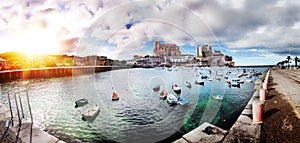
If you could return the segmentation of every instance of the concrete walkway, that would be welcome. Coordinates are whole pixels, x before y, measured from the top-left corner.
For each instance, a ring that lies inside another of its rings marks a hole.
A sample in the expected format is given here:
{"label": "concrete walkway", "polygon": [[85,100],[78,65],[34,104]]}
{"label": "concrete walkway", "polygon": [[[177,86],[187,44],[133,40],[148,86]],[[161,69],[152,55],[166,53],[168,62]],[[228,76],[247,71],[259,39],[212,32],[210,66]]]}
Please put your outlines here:
{"label": "concrete walkway", "polygon": [[289,101],[293,107],[298,118],[300,118],[300,89],[299,85],[300,81],[300,70],[293,70],[283,69],[285,70],[279,69],[275,69],[277,70],[272,70],[272,75],[274,84],[273,86],[277,91],[283,95],[283,98]]}
{"label": "concrete walkway", "polygon": [[15,117],[14,121],[13,119],[14,125],[15,126],[8,126],[8,121],[11,119],[10,110],[7,108],[2,104],[0,104],[0,140],[1,138],[0,143],[1,141],[4,143],[16,142],[16,139],[18,143],[64,143],[64,142],[49,134],[32,125],[32,124],[27,121],[22,121],[22,122],[21,126],[17,125],[19,124]]}

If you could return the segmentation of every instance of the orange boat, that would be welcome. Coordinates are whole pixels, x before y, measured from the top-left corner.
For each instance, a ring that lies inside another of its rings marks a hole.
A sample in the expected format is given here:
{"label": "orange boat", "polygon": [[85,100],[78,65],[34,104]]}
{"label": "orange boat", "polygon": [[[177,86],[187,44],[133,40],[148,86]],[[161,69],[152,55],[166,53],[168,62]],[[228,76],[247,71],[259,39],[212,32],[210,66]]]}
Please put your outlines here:
{"label": "orange boat", "polygon": [[162,90],[160,94],[160,98],[162,99],[166,99],[168,94],[168,91],[166,90]]}
{"label": "orange boat", "polygon": [[115,92],[113,92],[112,96],[112,100],[119,100],[119,95]]}

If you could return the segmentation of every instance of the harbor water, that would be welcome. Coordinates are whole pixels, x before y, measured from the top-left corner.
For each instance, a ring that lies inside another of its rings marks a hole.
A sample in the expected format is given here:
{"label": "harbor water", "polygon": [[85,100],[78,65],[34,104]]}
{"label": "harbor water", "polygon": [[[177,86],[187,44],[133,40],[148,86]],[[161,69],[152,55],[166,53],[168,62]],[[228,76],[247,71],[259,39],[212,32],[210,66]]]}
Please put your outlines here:
{"label": "harbor water", "polygon": [[[87,75],[42,79],[34,79],[26,81],[16,81],[0,84],[0,101],[8,106],[7,91],[12,95],[17,91],[27,89],[29,96],[35,125],[55,136],[67,142],[170,142],[179,138],[184,134],[192,130],[205,122],[210,123],[227,130],[231,127],[253,94],[254,90],[253,87],[257,76],[248,77],[243,76],[239,79],[245,82],[238,87],[229,86],[225,81],[225,77],[228,76],[228,80],[232,80],[244,72],[243,69],[235,68],[204,68],[178,67],[170,69],[160,67],[147,69],[141,68],[123,69],[104,72]],[[188,105],[183,105],[170,106],[166,101],[159,98],[159,94],[163,89],[167,89],[171,93],[177,96],[183,97],[189,101]],[[86,121],[82,120],[82,112],[96,104],[100,105],[100,114],[92,121]],[[83,106],[75,108],[75,101],[82,98],[88,99],[89,103]],[[171,90],[171,84],[177,84],[182,90],[180,96]],[[263,72],[267,68],[245,68],[246,73],[254,72]],[[117,92],[121,98],[117,101],[112,101],[111,96],[113,92]],[[220,95],[224,98],[220,101],[211,97],[214,95]],[[160,91],[153,91],[153,86],[159,84],[160,86]],[[204,85],[194,84],[197,79],[204,81]],[[24,107],[25,118],[29,118],[28,112],[28,108]],[[184,83],[187,81],[192,82],[192,87],[186,87]],[[203,74],[209,77],[207,79],[202,79]],[[21,96],[24,100],[25,102],[25,96]]]}

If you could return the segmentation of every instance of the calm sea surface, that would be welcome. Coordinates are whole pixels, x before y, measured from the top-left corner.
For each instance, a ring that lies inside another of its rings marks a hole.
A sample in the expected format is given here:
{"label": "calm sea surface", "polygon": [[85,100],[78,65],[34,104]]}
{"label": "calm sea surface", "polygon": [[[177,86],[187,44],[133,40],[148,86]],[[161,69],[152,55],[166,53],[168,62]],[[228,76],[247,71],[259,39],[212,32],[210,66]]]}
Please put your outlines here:
{"label": "calm sea surface", "polygon": [[[259,77],[252,76],[252,78],[240,77],[244,82],[239,88],[235,87],[229,87],[224,78],[227,72],[232,72],[229,76],[230,80],[234,78],[239,74],[243,73],[243,69],[231,68],[191,68],[177,67],[177,70],[167,71],[169,70],[161,68],[143,69],[140,68],[117,70],[89,75],[47,79],[36,79],[25,82],[18,81],[1,84],[0,91],[0,101],[7,105],[7,96],[3,93],[9,91],[13,95],[14,91],[28,89],[29,96],[34,118],[34,124],[54,135],[68,142],[75,142],[77,141],[90,142],[169,142],[179,138],[184,134],[194,129],[204,122],[208,122],[227,130],[231,127],[253,94],[254,81]],[[175,106],[169,106],[166,101],[159,99],[159,94],[161,90],[166,89],[170,92],[176,95],[171,89],[171,84],[176,84],[181,87],[182,91],[180,96],[189,100],[189,104],[184,106],[179,105]],[[96,104],[101,105],[101,110],[98,116],[91,122],[82,120],[82,113],[87,109]],[[196,79],[201,79],[201,75],[196,77],[196,73],[201,73],[208,76],[212,81],[204,79],[204,85],[193,84]],[[76,108],[74,101],[81,98],[88,98],[89,104]],[[120,97],[120,101],[111,101],[111,95],[113,91],[119,93]],[[214,94],[220,94],[224,96],[223,101],[218,101],[211,97]],[[262,73],[267,68],[248,68],[247,72],[254,70]],[[160,91],[154,92],[151,87],[156,84],[160,84]],[[185,81],[190,81],[192,85],[191,89],[185,86]],[[28,117],[28,109],[24,107],[27,119]],[[216,74],[220,76],[220,80],[216,80]],[[245,81],[251,79],[252,83]],[[26,99],[22,96],[23,102]]]}

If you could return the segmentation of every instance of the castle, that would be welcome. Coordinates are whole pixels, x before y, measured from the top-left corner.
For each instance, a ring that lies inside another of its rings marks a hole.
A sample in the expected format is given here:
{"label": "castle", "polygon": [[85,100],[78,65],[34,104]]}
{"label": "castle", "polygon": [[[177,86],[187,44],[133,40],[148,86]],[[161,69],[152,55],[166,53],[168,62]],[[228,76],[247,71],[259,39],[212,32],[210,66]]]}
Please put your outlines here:
{"label": "castle", "polygon": [[233,58],[230,56],[225,55],[218,50],[214,50],[216,51],[212,52],[212,47],[209,45],[202,45],[204,46],[200,46],[196,47],[196,58],[199,62],[200,66],[209,66],[213,67],[218,66],[234,66],[235,64],[235,62],[233,62]]}
{"label": "castle", "polygon": [[181,56],[180,47],[175,44],[161,44],[160,41],[155,41],[154,44],[154,48],[153,52],[154,54],[152,55],[156,56],[165,57],[177,56]]}

